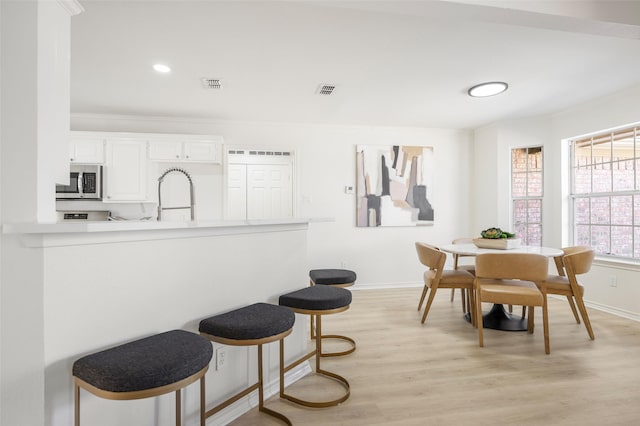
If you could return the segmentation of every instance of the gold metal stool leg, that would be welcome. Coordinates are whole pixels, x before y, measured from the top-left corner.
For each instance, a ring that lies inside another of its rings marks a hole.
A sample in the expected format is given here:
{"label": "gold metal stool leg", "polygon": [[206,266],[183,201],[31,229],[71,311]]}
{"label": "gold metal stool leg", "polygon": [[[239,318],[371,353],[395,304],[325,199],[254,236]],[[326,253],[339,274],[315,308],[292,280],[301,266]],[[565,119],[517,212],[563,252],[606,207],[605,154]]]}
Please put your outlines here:
{"label": "gold metal stool leg", "polygon": [[[345,378],[335,373],[322,369],[320,361],[322,356],[321,314],[310,314],[315,317],[315,321],[317,328],[315,336],[315,350],[310,352],[288,366],[284,368],[284,341],[280,340],[280,354],[281,358],[280,379],[280,397],[294,403],[313,408],[324,408],[337,405],[347,400],[350,395],[350,384]],[[284,377],[285,373],[298,365],[315,356],[316,360],[316,364],[315,373],[337,381],[345,388],[345,393],[340,397],[336,399],[327,401],[322,401],[318,402],[301,399],[285,393],[284,382]]]}
{"label": "gold metal stool leg", "polygon": [[[277,418],[282,421],[287,425],[292,426],[291,421],[287,417],[280,413],[265,407],[264,404],[263,374],[262,351],[262,345],[258,345],[258,357],[259,367],[258,365],[259,385],[258,389],[259,391],[259,411]],[[281,341],[280,350],[281,348],[280,359],[283,360],[282,348],[283,350],[282,342],[285,340],[281,338],[280,343]]]}
{"label": "gold metal stool leg", "polygon": [[[253,344],[257,346],[258,354],[258,381],[252,385],[211,409],[206,412],[204,416],[207,418],[215,414],[256,390],[258,390],[259,401],[258,410],[280,420],[286,424],[292,426],[292,422],[284,415],[276,411],[270,409],[264,406],[264,393],[263,370],[263,343]],[[280,341],[280,371],[283,366],[282,361],[284,357],[282,352],[284,337],[291,333],[291,329],[275,337]],[[251,345],[250,341],[240,341],[236,343],[226,340],[225,343],[237,346],[244,346]],[[220,340],[207,336],[212,340],[220,342]],[[275,341],[276,339],[270,340]]]}
{"label": "gold metal stool leg", "polygon": [[[334,334],[329,335],[322,335],[321,338],[324,339],[335,339],[342,340],[347,342],[352,346],[348,349],[343,351],[335,352],[321,352],[320,355],[322,357],[332,357],[343,356],[348,355],[352,353],[356,350],[356,344],[355,340],[349,337],[342,335]],[[316,337],[315,315],[310,315],[310,336],[313,341]],[[333,286],[342,288],[351,286],[354,283],[350,283],[346,284],[334,284]],[[310,279],[310,286],[314,286],[316,284]],[[331,285],[330,283],[325,285]]]}

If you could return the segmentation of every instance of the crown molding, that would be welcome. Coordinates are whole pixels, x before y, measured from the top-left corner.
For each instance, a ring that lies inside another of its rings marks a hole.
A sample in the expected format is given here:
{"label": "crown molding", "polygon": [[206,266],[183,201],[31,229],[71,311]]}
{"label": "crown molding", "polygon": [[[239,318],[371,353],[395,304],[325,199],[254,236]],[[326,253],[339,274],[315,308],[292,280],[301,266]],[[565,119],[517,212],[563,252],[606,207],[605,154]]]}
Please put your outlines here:
{"label": "crown molding", "polygon": [[84,12],[84,8],[80,3],[78,0],[57,0],[60,5],[68,12],[70,16],[74,16]]}

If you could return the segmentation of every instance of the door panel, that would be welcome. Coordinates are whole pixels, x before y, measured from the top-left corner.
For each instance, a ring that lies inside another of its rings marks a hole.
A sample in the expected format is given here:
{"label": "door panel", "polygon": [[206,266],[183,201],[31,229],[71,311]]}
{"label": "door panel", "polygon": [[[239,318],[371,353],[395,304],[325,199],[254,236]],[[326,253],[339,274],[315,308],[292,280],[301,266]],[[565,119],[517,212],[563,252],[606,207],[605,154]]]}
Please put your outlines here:
{"label": "door panel", "polygon": [[278,165],[264,164],[266,165],[247,165],[247,219],[254,219],[290,218],[293,214],[292,203],[292,189],[291,170],[292,168],[290,164]]}
{"label": "door panel", "polygon": [[228,164],[226,218],[230,220],[245,220],[247,217],[247,165],[241,164]]}

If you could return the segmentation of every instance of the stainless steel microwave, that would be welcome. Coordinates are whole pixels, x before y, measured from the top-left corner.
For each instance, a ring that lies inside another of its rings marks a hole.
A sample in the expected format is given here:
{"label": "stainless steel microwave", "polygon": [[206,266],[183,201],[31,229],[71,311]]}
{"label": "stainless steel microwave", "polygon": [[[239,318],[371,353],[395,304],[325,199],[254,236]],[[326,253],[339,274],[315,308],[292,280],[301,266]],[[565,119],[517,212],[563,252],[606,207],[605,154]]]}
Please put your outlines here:
{"label": "stainless steel microwave", "polygon": [[56,185],[56,199],[63,200],[75,199],[80,200],[102,200],[102,166],[96,165],[71,165],[70,174],[70,181],[69,185]]}

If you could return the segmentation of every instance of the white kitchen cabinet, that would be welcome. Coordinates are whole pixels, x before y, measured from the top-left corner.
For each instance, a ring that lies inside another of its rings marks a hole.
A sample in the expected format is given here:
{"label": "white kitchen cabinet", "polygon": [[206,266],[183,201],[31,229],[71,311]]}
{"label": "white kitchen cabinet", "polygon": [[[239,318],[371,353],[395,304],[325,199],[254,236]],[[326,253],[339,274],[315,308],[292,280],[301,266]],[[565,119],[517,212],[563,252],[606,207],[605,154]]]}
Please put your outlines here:
{"label": "white kitchen cabinet", "polygon": [[149,146],[149,159],[156,161],[178,161],[193,162],[216,163],[221,163],[221,145],[219,141],[206,139],[207,140],[169,141],[150,141]]}
{"label": "white kitchen cabinet", "polygon": [[187,161],[220,162],[220,145],[212,141],[190,141],[183,144],[184,159]]}
{"label": "white kitchen cabinet", "polygon": [[73,137],[69,144],[69,161],[73,164],[104,164],[104,155],[105,145],[104,138],[94,137]]}
{"label": "white kitchen cabinet", "polygon": [[149,157],[151,160],[162,161],[179,161],[182,157],[182,143],[173,141],[149,141]]}
{"label": "white kitchen cabinet", "polygon": [[106,160],[104,168],[104,189],[103,202],[146,201],[148,197],[147,192],[147,140],[121,138],[123,139],[108,139],[106,143]]}

